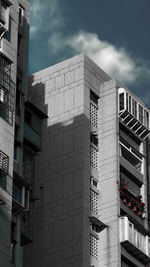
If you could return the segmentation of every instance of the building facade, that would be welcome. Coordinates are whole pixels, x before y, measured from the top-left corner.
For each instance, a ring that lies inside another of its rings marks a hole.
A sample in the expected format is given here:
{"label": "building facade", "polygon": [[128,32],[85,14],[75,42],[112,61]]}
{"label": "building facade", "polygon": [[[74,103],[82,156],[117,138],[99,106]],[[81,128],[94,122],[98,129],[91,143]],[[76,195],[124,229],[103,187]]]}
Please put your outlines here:
{"label": "building facade", "polygon": [[23,266],[23,250],[24,246],[33,241],[34,237],[35,202],[36,198],[34,194],[34,159],[41,148],[41,139],[42,121],[45,115],[28,100],[28,53],[29,31],[29,4],[27,0],[0,0],[0,266],[13,267],[19,267]]}
{"label": "building facade", "polygon": [[149,222],[150,218],[149,199],[149,111],[140,100],[118,81],[109,76],[86,56],[80,55],[36,73],[30,79],[29,93],[31,102],[50,117],[43,124],[43,150],[35,160],[35,193],[38,198],[35,229],[36,235],[35,242],[25,247],[24,258],[24,267],[34,266],[39,267],[57,266],[72,267],[82,266],[101,267],[107,266],[116,267],[136,266],[140,267],[149,266],[150,256],[150,241]]}

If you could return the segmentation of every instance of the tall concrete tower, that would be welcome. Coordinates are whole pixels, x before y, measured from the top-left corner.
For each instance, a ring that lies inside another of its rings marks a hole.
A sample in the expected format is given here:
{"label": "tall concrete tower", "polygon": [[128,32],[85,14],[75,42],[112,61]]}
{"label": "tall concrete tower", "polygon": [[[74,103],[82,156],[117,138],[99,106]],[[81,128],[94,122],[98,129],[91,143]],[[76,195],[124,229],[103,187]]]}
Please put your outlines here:
{"label": "tall concrete tower", "polygon": [[140,100],[118,81],[109,76],[85,55],[79,55],[53,66],[32,75],[30,82],[30,98],[34,105],[46,112],[49,118],[44,122],[43,137],[43,150],[35,160],[35,192],[38,197],[35,233],[35,242],[25,248],[24,261],[24,267],[42,266],[65,267],[102,267],[106,266],[117,267],[138,266],[142,267],[147,266],[150,259],[149,204],[149,122],[149,111]]}

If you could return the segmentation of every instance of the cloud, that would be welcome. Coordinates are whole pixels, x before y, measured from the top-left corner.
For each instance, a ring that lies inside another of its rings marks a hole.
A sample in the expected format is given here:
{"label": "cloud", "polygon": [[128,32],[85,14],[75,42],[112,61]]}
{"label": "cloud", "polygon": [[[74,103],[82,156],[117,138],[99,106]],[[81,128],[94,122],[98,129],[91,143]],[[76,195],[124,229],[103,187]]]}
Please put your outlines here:
{"label": "cloud", "polygon": [[56,54],[57,53],[68,47],[73,50],[73,54],[83,53],[87,55],[105,71],[110,75],[119,79],[123,82],[128,82],[128,84],[134,82],[140,74],[147,76],[150,74],[150,70],[145,66],[143,62],[141,64],[140,60],[136,61],[128,54],[124,48],[118,48],[111,44],[105,41],[100,40],[97,34],[83,31],[80,31],[71,36],[64,36],[59,32],[54,34],[50,36],[49,41],[50,51]]}
{"label": "cloud", "polygon": [[41,41],[45,43],[49,49],[49,57],[55,57],[60,60],[77,54],[83,53],[87,55],[105,71],[111,76],[117,78],[128,85],[133,84],[141,77],[149,80],[150,75],[150,71],[144,62],[140,59],[135,59],[128,53],[124,47],[119,48],[112,44],[106,41],[100,39],[96,33],[92,33],[84,31],[75,32],[74,34],[65,34],[65,26],[66,21],[61,6],[61,0],[44,0],[41,4],[41,0],[31,0],[31,23],[30,34],[31,40]]}
{"label": "cloud", "polygon": [[64,24],[64,19],[61,13],[60,8],[60,0],[44,0],[42,3],[41,0],[31,0],[30,6],[31,16],[31,22],[30,33],[31,39],[33,36],[34,38],[36,34],[37,36],[43,32],[47,32],[49,34],[53,32],[58,31]]}

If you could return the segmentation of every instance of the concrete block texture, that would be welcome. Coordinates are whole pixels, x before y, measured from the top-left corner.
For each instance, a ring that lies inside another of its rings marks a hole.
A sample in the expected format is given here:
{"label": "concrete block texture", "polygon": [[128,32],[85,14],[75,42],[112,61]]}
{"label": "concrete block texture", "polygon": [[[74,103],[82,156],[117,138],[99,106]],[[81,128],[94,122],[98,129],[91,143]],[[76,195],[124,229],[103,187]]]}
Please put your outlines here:
{"label": "concrete block texture", "polygon": [[[90,266],[90,169],[90,90],[93,89],[96,93],[100,94],[100,84],[111,78],[106,74],[84,55],[80,55],[33,74],[29,81],[29,93],[31,101],[49,115],[48,120],[44,123],[43,136],[43,150],[37,158],[36,165],[38,168],[35,181],[36,193],[40,199],[37,203],[36,228],[36,238],[34,243],[25,248],[24,259],[24,267],[60,266],[79,267]],[[44,185],[44,189],[40,189],[40,184]],[[37,262],[37,254],[40,260]]]}
{"label": "concrete block texture", "polygon": [[119,168],[119,162],[118,135],[119,131],[118,114],[118,96],[115,82],[112,80],[107,82],[106,82],[101,85],[100,93],[99,106],[100,106],[99,113],[99,120],[98,118],[99,126],[99,170],[100,174],[99,176],[100,198],[99,214],[101,221],[108,226],[105,230],[100,233],[99,246],[99,266],[108,266],[121,267],[119,245],[119,222],[118,218],[119,212],[119,203],[118,199],[119,195],[118,190]]}

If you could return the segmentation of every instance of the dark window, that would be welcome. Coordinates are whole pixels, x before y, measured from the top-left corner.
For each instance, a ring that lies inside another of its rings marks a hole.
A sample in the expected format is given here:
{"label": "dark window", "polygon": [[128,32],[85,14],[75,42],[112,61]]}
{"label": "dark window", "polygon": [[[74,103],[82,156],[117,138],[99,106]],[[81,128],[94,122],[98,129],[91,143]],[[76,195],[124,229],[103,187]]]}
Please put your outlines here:
{"label": "dark window", "polygon": [[124,93],[121,93],[119,96],[120,110],[119,108],[120,111],[124,110]]}
{"label": "dark window", "polygon": [[23,22],[24,10],[20,5],[19,8],[19,24],[22,25],[23,25]]}
{"label": "dark window", "polygon": [[29,110],[25,110],[25,122],[26,122],[31,125],[32,125],[32,114]]}
{"label": "dark window", "polygon": [[90,98],[94,103],[98,105],[98,101],[99,97],[92,91],[90,91]]}
{"label": "dark window", "polygon": [[14,147],[14,160],[18,161],[19,153],[19,148],[16,144]]}
{"label": "dark window", "polygon": [[129,96],[127,92],[126,93],[126,110],[128,110],[128,96]]}
{"label": "dark window", "polygon": [[11,34],[12,22],[12,18],[13,17],[9,16],[9,26],[8,31],[6,31],[3,37],[8,41],[11,42]]}
{"label": "dark window", "polygon": [[17,51],[18,57],[20,55],[22,42],[22,37],[19,33],[18,35],[18,44]]}
{"label": "dark window", "polygon": [[91,141],[94,145],[98,146],[98,138],[93,134],[91,134]]}
{"label": "dark window", "polygon": [[132,114],[136,119],[137,117],[137,103],[132,97]]}
{"label": "dark window", "polygon": [[131,96],[129,96],[129,111],[131,114]]}
{"label": "dark window", "polygon": [[97,187],[97,183],[94,179],[93,182],[93,186]]}
{"label": "dark window", "polygon": [[143,125],[144,119],[144,110],[142,106],[140,104],[139,107],[139,120]]}
{"label": "dark window", "polygon": [[6,12],[7,6],[3,0],[1,0],[0,3],[0,21],[4,26],[6,23]]}
{"label": "dark window", "polygon": [[22,187],[17,186],[19,185],[13,184],[13,199],[22,205]]}

